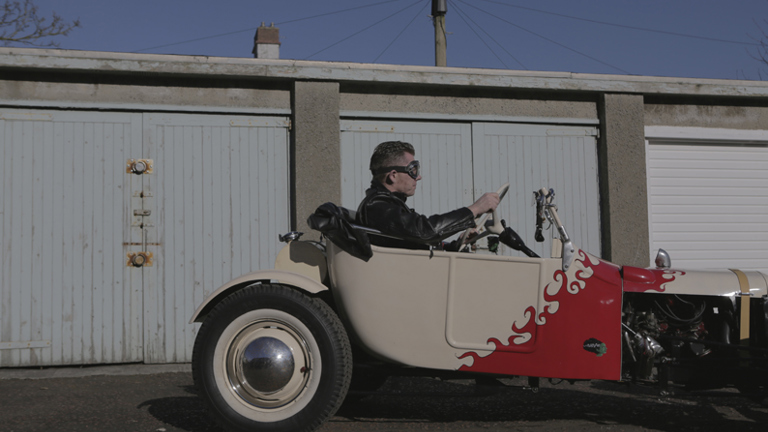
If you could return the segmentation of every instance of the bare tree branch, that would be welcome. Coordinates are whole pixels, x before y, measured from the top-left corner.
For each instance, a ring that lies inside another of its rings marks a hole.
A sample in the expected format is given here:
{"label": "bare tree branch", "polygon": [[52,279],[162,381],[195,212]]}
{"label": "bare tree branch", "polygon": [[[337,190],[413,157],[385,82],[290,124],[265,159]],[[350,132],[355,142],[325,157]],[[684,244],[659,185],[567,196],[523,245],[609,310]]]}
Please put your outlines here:
{"label": "bare tree branch", "polygon": [[0,10],[0,42],[5,46],[15,43],[43,47],[59,47],[58,42],[50,39],[59,36],[66,36],[74,29],[80,27],[80,21],[65,22],[61,16],[54,12],[50,21],[38,15],[38,9],[32,0],[17,1],[5,0]]}

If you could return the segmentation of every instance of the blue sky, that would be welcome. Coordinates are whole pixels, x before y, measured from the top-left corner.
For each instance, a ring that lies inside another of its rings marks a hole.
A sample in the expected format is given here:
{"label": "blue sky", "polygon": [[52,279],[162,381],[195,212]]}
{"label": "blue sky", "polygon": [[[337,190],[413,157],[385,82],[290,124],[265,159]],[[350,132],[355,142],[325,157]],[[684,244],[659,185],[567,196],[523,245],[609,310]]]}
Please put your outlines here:
{"label": "blue sky", "polygon": [[[768,0],[536,0],[448,0],[446,23],[448,33],[447,66],[479,68],[726,79],[768,79],[768,67],[755,59],[761,24],[768,30]],[[35,0],[43,15],[55,10],[67,20],[80,19],[83,26],[59,41],[62,49],[237,57],[251,57],[253,34],[261,22],[274,23],[281,30],[281,58],[287,59],[434,66],[434,30],[429,17],[431,0],[286,0],[264,1],[249,0],[183,1],[153,0]]]}

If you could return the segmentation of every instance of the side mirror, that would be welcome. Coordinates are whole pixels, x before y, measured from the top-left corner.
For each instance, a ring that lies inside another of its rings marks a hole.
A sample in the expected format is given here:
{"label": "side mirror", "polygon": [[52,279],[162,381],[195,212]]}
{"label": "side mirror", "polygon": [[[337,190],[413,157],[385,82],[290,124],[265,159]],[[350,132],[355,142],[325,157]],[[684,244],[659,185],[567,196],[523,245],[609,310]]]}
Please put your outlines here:
{"label": "side mirror", "polygon": [[655,264],[657,268],[662,269],[667,269],[671,267],[671,259],[668,253],[663,249],[659,249],[659,250],[655,259]]}

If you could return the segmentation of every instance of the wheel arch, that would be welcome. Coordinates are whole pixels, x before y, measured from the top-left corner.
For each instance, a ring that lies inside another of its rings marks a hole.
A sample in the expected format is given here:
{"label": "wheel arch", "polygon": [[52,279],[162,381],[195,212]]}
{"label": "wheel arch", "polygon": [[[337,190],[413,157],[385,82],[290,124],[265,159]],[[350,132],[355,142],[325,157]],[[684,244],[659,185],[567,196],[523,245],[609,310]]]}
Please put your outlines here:
{"label": "wheel arch", "polygon": [[328,287],[314,280],[299,274],[286,271],[274,270],[266,270],[249,273],[239,277],[223,285],[210,294],[196,310],[189,323],[202,322],[207,314],[219,303],[225,298],[235,292],[255,284],[262,283],[278,284],[302,291],[308,294],[315,294],[328,290]]}

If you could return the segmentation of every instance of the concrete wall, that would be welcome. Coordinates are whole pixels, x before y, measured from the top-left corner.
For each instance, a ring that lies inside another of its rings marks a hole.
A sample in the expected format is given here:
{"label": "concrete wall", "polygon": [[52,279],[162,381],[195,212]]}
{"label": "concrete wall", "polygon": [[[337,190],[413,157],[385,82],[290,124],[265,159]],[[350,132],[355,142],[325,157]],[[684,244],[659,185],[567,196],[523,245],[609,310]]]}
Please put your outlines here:
{"label": "concrete wall", "polygon": [[305,233],[307,238],[319,239],[319,234],[308,227],[306,219],[319,205],[328,202],[340,203],[341,199],[341,171],[339,108],[339,83],[300,81],[295,83],[294,91],[292,95],[293,128],[291,149],[293,166],[292,170],[294,189],[293,225],[297,230]]}
{"label": "concrete wall", "polygon": [[649,241],[647,185],[645,180],[646,172],[645,143],[643,116],[644,110],[643,97],[639,95],[615,94],[604,94],[601,98],[599,109],[601,121],[601,133],[599,143],[599,170],[602,219],[602,253],[603,257],[617,264],[644,267],[649,265]]}
{"label": "concrete wall", "polygon": [[510,91],[509,98],[495,98],[476,96],[449,96],[394,94],[374,94],[342,93],[340,107],[344,111],[390,112],[395,115],[405,113],[417,113],[479,115],[520,117],[543,117],[597,119],[597,111],[596,104],[591,101],[584,101],[516,99]]}
{"label": "concrete wall", "polygon": [[165,81],[154,84],[151,79],[140,82],[105,83],[69,82],[52,77],[58,81],[36,81],[0,80],[0,95],[4,104],[22,103],[26,105],[37,103],[48,105],[54,104],[61,106],[109,105],[115,107],[140,106],[148,110],[155,106],[176,107],[180,109],[187,107],[215,107],[241,111],[245,109],[255,112],[261,108],[286,110],[290,108],[290,91],[259,88],[194,86],[184,86]]}
{"label": "concrete wall", "polygon": [[756,129],[768,129],[768,108],[764,107],[724,105],[694,105],[672,104],[646,104],[645,109],[645,125],[650,126],[682,126],[739,129],[749,130]]}

